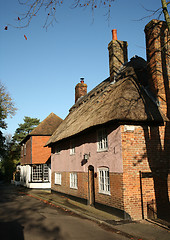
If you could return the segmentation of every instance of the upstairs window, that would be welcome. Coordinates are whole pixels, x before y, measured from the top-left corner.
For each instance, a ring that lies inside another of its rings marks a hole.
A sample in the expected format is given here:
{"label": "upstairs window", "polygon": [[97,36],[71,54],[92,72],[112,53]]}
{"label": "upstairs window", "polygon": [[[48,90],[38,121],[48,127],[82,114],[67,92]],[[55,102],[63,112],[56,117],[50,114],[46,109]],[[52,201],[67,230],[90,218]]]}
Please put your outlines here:
{"label": "upstairs window", "polygon": [[21,149],[21,157],[23,157],[24,148],[22,144]]}
{"label": "upstairs window", "polygon": [[70,188],[78,189],[76,188],[78,188],[77,183],[77,173],[70,173]]}
{"label": "upstairs window", "polygon": [[26,144],[24,144],[24,156],[26,156]]}
{"label": "upstairs window", "polygon": [[75,153],[75,144],[74,140],[71,140],[70,143],[70,155],[74,155]]}
{"label": "upstairs window", "polygon": [[109,172],[109,168],[100,168],[99,171],[99,193],[110,194],[110,181]]}
{"label": "upstairs window", "polygon": [[97,151],[104,151],[108,149],[108,141],[106,129],[100,129],[99,131],[98,129],[97,136]]}

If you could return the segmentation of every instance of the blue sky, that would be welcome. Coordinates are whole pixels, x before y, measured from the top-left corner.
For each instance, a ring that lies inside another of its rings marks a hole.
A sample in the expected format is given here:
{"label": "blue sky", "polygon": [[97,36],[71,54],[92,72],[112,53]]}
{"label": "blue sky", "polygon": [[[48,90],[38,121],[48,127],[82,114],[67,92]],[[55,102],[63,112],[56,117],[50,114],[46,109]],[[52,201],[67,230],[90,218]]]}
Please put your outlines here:
{"label": "blue sky", "polygon": [[[64,119],[67,115],[70,107],[74,104],[75,89],[75,85],[79,82],[81,77],[84,77],[89,91],[98,84],[109,76],[109,60],[107,47],[112,37],[111,30],[117,28],[118,40],[124,40],[128,42],[128,58],[138,55],[146,59],[144,27],[152,18],[147,18],[141,21],[139,19],[149,14],[142,6],[146,8],[155,10],[161,6],[161,0],[117,0],[112,4],[110,21],[108,22],[105,15],[106,9],[101,7],[96,9],[94,13],[94,22],[91,10],[88,8],[85,10],[81,8],[70,9],[70,5],[71,0],[65,0],[63,6],[58,9],[56,18],[58,22],[53,27],[49,27],[47,32],[43,27],[45,19],[43,12],[36,16],[28,28],[22,29],[17,29],[9,26],[7,31],[3,30],[5,26],[10,23],[15,25],[17,17],[25,10],[19,5],[17,0],[0,0],[0,79],[7,89],[14,101],[15,105],[18,109],[16,115],[11,119],[7,119],[8,128],[4,133],[14,133],[19,123],[23,123],[24,116],[37,117],[42,121],[52,112]],[[23,37],[25,33],[27,40]]]}

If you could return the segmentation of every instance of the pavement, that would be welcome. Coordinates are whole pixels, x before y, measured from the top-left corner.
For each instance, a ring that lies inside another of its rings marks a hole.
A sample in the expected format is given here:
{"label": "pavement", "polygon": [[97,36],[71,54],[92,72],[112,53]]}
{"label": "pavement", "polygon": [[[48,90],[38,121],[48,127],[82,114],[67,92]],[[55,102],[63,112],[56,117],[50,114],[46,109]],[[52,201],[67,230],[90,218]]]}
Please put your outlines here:
{"label": "pavement", "polygon": [[37,199],[53,207],[62,209],[67,212],[74,214],[79,217],[88,219],[95,222],[102,227],[108,230],[116,233],[125,237],[129,239],[140,240],[170,240],[170,223],[159,219],[155,220],[142,220],[138,221],[124,220],[119,216],[115,215],[111,212],[107,212],[85,204],[81,202],[77,201],[66,196],[58,193],[51,192],[51,190],[27,189],[17,186],[18,190],[20,194],[25,194],[29,196]]}

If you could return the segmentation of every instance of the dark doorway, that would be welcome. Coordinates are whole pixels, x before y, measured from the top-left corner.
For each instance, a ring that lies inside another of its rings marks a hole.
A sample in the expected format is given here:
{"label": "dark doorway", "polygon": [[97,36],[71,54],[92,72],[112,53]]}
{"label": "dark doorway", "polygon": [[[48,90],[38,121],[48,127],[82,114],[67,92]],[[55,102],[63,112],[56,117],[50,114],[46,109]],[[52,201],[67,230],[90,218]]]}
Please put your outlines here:
{"label": "dark doorway", "polygon": [[94,206],[95,202],[95,197],[94,182],[94,167],[90,165],[88,168],[88,187],[89,191],[88,198],[88,203],[90,206]]}

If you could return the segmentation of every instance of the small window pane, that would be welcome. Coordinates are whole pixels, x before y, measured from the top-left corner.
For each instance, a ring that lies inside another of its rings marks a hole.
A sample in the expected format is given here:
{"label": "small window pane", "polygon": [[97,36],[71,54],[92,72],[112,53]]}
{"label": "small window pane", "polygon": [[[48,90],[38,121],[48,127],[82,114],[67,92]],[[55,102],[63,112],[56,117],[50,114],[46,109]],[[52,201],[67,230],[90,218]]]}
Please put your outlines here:
{"label": "small window pane", "polygon": [[110,194],[110,184],[109,173],[109,169],[105,168],[101,168],[100,170],[99,168],[99,192],[101,193]]}
{"label": "small window pane", "polygon": [[55,173],[55,184],[57,184],[61,185],[61,173]]}
{"label": "small window pane", "polygon": [[35,182],[45,182],[49,181],[49,169],[47,164],[36,164],[32,166],[32,181]]}
{"label": "small window pane", "polygon": [[97,150],[100,151],[107,150],[108,149],[108,145],[107,134],[105,129],[101,129],[103,130],[99,130],[98,133],[98,139]]}
{"label": "small window pane", "polygon": [[77,173],[70,173],[70,188],[74,188],[77,189]]}
{"label": "small window pane", "polygon": [[74,140],[71,140],[70,143],[70,155],[76,154],[75,153],[75,144]]}

